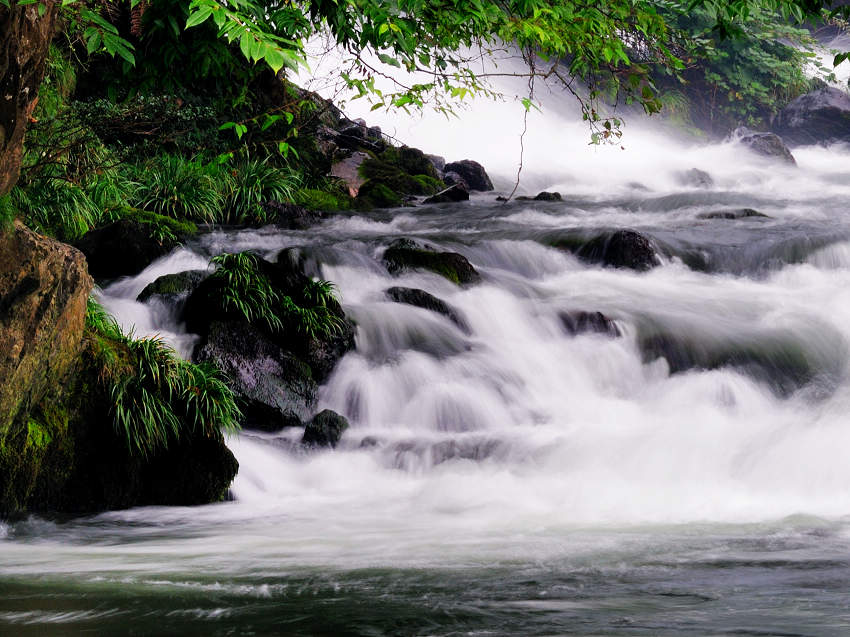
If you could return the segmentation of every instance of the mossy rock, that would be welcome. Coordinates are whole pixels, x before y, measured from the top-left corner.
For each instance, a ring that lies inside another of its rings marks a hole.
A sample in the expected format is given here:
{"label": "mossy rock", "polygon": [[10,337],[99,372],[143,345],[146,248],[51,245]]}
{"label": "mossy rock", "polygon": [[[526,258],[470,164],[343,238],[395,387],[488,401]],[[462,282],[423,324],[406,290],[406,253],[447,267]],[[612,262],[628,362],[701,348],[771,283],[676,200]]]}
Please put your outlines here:
{"label": "mossy rock", "polygon": [[295,193],[293,198],[295,203],[309,210],[333,212],[350,209],[353,204],[353,199],[346,194],[317,189],[301,189]]}
{"label": "mossy rock", "polygon": [[425,269],[440,275],[458,285],[468,285],[480,281],[480,275],[464,256],[458,253],[450,252],[440,252],[430,246],[424,246],[407,239],[402,239],[396,241],[388,247],[383,256],[383,260],[390,274],[397,274],[410,269]]}
{"label": "mossy rock", "polygon": [[156,297],[164,302],[171,303],[176,301],[180,298],[188,296],[209,274],[207,270],[191,270],[161,276],[146,286],[138,296],[136,300],[140,302],[145,302],[152,297]]}
{"label": "mossy rock", "polygon": [[403,206],[403,201],[400,195],[380,180],[378,179],[369,179],[360,187],[357,198],[358,202],[368,207],[389,208]]}

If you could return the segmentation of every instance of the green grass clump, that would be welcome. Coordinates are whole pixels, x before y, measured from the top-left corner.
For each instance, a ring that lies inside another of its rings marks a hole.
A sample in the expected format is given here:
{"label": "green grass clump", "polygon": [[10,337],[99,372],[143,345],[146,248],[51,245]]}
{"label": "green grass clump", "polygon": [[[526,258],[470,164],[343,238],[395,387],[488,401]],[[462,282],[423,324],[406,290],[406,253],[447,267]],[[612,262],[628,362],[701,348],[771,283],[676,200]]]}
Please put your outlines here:
{"label": "green grass clump", "polygon": [[225,197],[225,218],[228,223],[264,223],[268,221],[266,213],[260,204],[266,201],[282,202],[291,201],[301,182],[300,176],[291,170],[279,168],[266,161],[248,159],[235,164],[229,172],[222,175],[222,183],[227,190]]}
{"label": "green grass clump", "polygon": [[239,314],[250,323],[261,323],[272,332],[279,332],[292,328],[312,339],[341,333],[343,326],[343,320],[332,311],[338,303],[334,284],[320,280],[309,282],[301,292],[302,301],[297,302],[290,296],[279,293],[273,286],[269,278],[260,269],[258,257],[249,251],[235,254],[224,254],[214,257],[210,262],[217,268],[211,278],[220,282],[221,287],[217,297],[224,311]]}
{"label": "green grass clump", "polygon": [[117,434],[124,439],[131,454],[147,456],[183,439],[188,435],[215,436],[222,432],[238,431],[241,414],[234,395],[217,369],[208,364],[196,365],[179,358],[172,348],[156,337],[137,340],[124,334],[116,322],[97,302],[90,299],[86,317],[87,329],[94,335],[96,355],[102,367],[100,379],[108,388],[113,405],[113,425]]}
{"label": "green grass clump", "polygon": [[44,178],[33,182],[24,187],[18,186],[9,193],[12,205],[19,211],[21,217],[28,226],[40,232],[54,236],[60,240],[73,241],[101,223],[103,219],[103,211],[82,187],[72,182],[59,178]]}
{"label": "green grass clump", "polygon": [[198,160],[190,160],[174,155],[161,155],[140,166],[137,178],[139,186],[131,201],[131,205],[174,218],[210,223],[216,222],[221,218],[224,205],[224,198],[211,170]]}

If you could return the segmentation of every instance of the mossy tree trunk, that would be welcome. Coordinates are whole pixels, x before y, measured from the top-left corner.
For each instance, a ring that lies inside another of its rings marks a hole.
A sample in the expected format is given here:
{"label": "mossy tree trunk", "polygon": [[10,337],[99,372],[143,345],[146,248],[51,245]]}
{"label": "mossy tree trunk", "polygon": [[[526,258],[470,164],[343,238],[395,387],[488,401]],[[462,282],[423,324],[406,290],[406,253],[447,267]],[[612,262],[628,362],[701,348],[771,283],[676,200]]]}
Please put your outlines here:
{"label": "mossy tree trunk", "polygon": [[0,4],[0,196],[5,194],[16,184],[20,172],[24,134],[36,101],[38,90],[44,75],[49,45],[53,34],[59,3],[53,0],[44,0],[31,4],[22,5],[12,0],[10,8]]}

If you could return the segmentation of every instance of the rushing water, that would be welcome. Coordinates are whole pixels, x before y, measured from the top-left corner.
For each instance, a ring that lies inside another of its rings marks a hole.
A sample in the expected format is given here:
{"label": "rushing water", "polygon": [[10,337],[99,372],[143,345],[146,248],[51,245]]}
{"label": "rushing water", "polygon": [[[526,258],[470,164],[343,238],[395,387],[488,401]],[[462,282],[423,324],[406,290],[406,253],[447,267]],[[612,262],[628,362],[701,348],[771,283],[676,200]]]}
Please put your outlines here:
{"label": "rushing water", "polygon": [[[164,307],[134,302],[142,287],[163,273],[205,267],[211,254],[251,248],[271,257],[284,247],[301,246],[318,274],[338,284],[345,309],[358,323],[357,343],[321,390],[320,405],[344,413],[353,423],[337,450],[299,453],[288,442],[300,433],[244,434],[229,442],[241,465],[230,502],[198,508],[145,508],[71,520],[28,520],[0,525],[0,635],[108,634],[503,635],[603,634],[608,635],[844,635],[850,633],[850,443],[848,357],[850,324],[850,152],[841,148],[796,150],[799,169],[768,164],[732,144],[689,146],[635,130],[626,149],[583,149],[584,141],[559,144],[557,118],[535,133],[549,150],[532,154],[527,189],[560,190],[565,201],[495,203],[495,192],[476,196],[469,203],[333,216],[309,231],[251,230],[212,233],[102,292],[105,304],[137,335],[160,333],[187,354],[195,343]],[[615,228],[634,228],[653,238],[663,257],[661,266],[645,273],[590,266],[550,243]],[[430,273],[387,274],[379,259],[384,246],[401,235],[465,254],[483,275],[483,283],[464,290]],[[456,308],[468,330],[426,310],[388,302],[383,290],[394,285],[426,289]],[[601,311],[616,322],[622,336],[568,335],[558,313],[573,310]],[[677,173],[695,167],[709,171],[715,182],[709,190],[683,185]],[[513,154],[492,155],[497,187],[509,191]],[[768,217],[704,219],[704,215],[752,208]]]}

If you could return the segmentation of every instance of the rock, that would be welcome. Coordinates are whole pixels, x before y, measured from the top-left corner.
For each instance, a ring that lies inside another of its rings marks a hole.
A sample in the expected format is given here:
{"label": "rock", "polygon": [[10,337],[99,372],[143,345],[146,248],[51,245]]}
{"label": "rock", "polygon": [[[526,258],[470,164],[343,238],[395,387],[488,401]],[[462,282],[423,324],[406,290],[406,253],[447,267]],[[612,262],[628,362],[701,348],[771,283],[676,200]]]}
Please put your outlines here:
{"label": "rock", "polygon": [[796,161],[790,151],[779,136],[774,133],[764,132],[754,132],[744,127],[740,127],[732,133],[732,138],[736,140],[754,153],[766,157],[778,159],[786,163],[796,165]]}
{"label": "rock", "polygon": [[203,342],[194,353],[195,361],[213,363],[229,378],[231,387],[239,398],[245,419],[243,427],[275,432],[285,426],[296,426],[308,418],[315,404],[318,387],[312,376],[312,372],[308,365],[270,340],[259,330],[243,321],[216,321],[211,324]]}
{"label": "rock", "polygon": [[425,154],[425,155],[434,167],[438,175],[442,175],[445,169],[446,161],[444,157],[438,155],[430,154]]}
{"label": "rock", "polygon": [[353,198],[357,196],[360,188],[367,179],[360,174],[360,168],[364,161],[368,160],[370,157],[366,152],[354,152],[348,157],[340,161],[333,164],[330,175],[342,179],[347,186],[350,194]]}
{"label": "rock", "polygon": [[302,441],[303,445],[322,447],[336,447],[346,429],[350,426],[348,420],[342,416],[330,410],[323,410],[315,416],[312,419],[306,426]]}
{"label": "rock", "polygon": [[442,315],[446,317],[465,333],[469,334],[469,328],[466,323],[454,309],[442,300],[421,289],[398,287],[391,287],[385,291],[386,296],[394,302],[416,306]]}
{"label": "rock", "polygon": [[697,219],[730,219],[730,220],[746,218],[769,218],[769,216],[749,208],[742,208],[742,209],[714,211],[697,214]]}
{"label": "rock", "polygon": [[147,285],[137,297],[136,301],[145,302],[153,297],[169,305],[173,305],[186,298],[192,293],[209,274],[206,270],[192,270],[171,274],[163,275]]}
{"label": "rock", "polygon": [[[396,163],[403,171],[411,175],[425,175],[434,179],[439,179],[439,174],[432,160],[423,151],[412,147],[403,146],[396,149],[397,157]],[[385,161],[392,160],[392,153],[386,152],[380,157]]]}
{"label": "rock", "polygon": [[260,204],[268,215],[270,221],[273,221],[280,228],[291,230],[302,230],[307,229],[315,225],[321,221],[321,215],[314,210],[309,210],[302,206],[290,203],[266,201]]}
{"label": "rock", "polygon": [[456,185],[462,188],[467,191],[471,190],[468,183],[466,181],[459,173],[452,171],[447,171],[443,173],[443,179],[444,183],[450,186]]}
{"label": "rock", "polygon": [[791,101],[777,116],[772,127],[773,131],[791,145],[799,145],[850,141],[850,95],[834,87],[824,86]]}
{"label": "rock", "polygon": [[555,192],[545,192],[545,191],[537,194],[534,198],[535,201],[562,201],[561,193]]}
{"label": "rock", "polygon": [[456,184],[449,187],[430,197],[426,198],[423,202],[425,204],[449,203],[469,200],[469,193],[461,186]]}
{"label": "rock", "polygon": [[597,333],[615,337],[621,336],[620,330],[612,320],[599,312],[575,311],[559,312],[559,317],[565,330],[571,335],[576,335],[586,333]]}
{"label": "rock", "polygon": [[359,201],[364,202],[373,207],[384,208],[389,208],[402,206],[404,202],[401,196],[391,188],[381,181],[377,179],[369,179],[360,187],[357,197]]}
{"label": "rock", "polygon": [[714,185],[714,181],[710,174],[702,170],[695,168],[693,168],[687,171],[683,171],[676,174],[677,179],[682,185],[703,188],[709,188]]}
{"label": "rock", "polygon": [[16,221],[12,229],[0,232],[0,448],[13,423],[23,419],[33,406],[56,391],[72,372],[80,350],[88,298],[94,284],[87,271],[85,258],[79,251],[63,243],[38,235]]}
{"label": "rock", "polygon": [[109,279],[137,274],[155,260],[166,255],[178,246],[182,237],[178,236],[158,239],[152,235],[150,226],[132,218],[124,218],[100,228],[90,231],[74,244],[86,256],[89,272],[97,279]]}
{"label": "rock", "polygon": [[500,195],[496,197],[496,201],[501,202],[506,202],[508,201],[507,197]]}
{"label": "rock", "polygon": [[493,185],[483,166],[477,162],[468,159],[446,164],[444,169],[445,173],[457,173],[465,182],[470,190],[485,191],[490,191],[494,189]]}
{"label": "rock", "polygon": [[480,280],[480,275],[464,256],[453,252],[440,252],[429,246],[423,246],[407,239],[401,239],[394,242],[388,247],[383,256],[383,260],[390,274],[397,274],[408,269],[425,269],[434,272],[459,285],[466,285],[475,283]]}
{"label": "rock", "polygon": [[646,236],[631,230],[618,230],[610,234],[602,234],[585,243],[577,252],[577,256],[588,261],[619,268],[627,268],[642,271],[648,270],[660,264],[660,260],[651,242]]}

